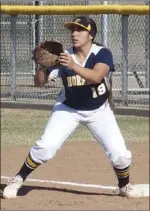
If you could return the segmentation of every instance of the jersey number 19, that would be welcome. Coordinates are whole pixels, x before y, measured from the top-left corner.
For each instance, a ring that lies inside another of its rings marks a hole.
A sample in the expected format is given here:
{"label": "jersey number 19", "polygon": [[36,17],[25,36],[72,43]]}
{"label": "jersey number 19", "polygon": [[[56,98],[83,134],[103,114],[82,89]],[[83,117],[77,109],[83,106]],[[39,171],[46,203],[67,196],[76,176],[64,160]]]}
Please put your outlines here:
{"label": "jersey number 19", "polygon": [[101,83],[97,88],[95,87],[90,88],[92,89],[92,96],[93,98],[97,98],[98,96],[102,95],[106,92],[106,88],[104,84],[105,83]]}

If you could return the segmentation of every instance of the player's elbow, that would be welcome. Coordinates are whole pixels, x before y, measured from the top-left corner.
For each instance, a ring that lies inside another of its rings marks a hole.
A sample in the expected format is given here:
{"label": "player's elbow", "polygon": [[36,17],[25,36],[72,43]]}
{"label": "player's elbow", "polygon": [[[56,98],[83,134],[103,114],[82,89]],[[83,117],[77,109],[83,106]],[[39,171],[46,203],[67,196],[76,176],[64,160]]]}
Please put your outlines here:
{"label": "player's elbow", "polygon": [[96,83],[94,84],[99,83],[100,83],[102,79],[102,77],[95,75],[93,75],[93,77],[91,81],[93,82],[91,83]]}
{"label": "player's elbow", "polygon": [[92,82],[96,84],[97,83],[101,83],[101,79],[96,79]]}

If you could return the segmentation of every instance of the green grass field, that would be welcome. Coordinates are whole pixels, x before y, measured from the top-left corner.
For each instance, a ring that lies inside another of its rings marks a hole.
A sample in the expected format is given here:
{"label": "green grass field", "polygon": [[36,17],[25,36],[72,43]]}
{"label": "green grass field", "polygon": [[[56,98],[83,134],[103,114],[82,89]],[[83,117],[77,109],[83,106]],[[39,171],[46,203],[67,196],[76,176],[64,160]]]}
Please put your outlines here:
{"label": "green grass field", "polygon": [[[12,145],[32,145],[42,134],[50,114],[50,111],[45,110],[41,110],[19,109],[18,110],[12,109],[1,109],[1,143],[2,147],[6,147]],[[132,141],[136,142],[141,141],[141,142],[150,140],[149,139],[149,118],[144,117],[124,116],[116,116],[119,126],[124,136],[126,141]],[[88,130],[83,126],[79,126],[76,130],[70,137],[68,140],[75,141],[89,141],[94,140],[92,136]]]}

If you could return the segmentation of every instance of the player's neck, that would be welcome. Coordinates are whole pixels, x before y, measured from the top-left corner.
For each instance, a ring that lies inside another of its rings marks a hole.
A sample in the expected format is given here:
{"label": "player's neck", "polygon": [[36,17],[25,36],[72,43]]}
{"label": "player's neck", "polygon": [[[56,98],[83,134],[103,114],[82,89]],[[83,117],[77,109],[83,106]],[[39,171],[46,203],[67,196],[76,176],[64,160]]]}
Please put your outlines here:
{"label": "player's neck", "polygon": [[76,56],[77,57],[85,59],[89,53],[91,49],[92,45],[92,43],[89,43],[85,45],[78,48],[76,48],[74,53]]}

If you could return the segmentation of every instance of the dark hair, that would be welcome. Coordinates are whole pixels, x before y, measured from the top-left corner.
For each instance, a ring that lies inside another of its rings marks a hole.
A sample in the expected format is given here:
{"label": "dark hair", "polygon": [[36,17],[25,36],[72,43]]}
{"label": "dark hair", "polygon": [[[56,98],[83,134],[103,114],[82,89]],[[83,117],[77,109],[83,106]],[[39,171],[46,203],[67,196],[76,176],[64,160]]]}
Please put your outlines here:
{"label": "dark hair", "polygon": [[95,36],[94,34],[93,39],[93,41],[97,33],[97,26],[95,22],[92,18],[89,18],[89,21],[95,32]]}

